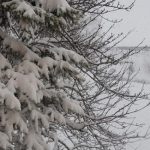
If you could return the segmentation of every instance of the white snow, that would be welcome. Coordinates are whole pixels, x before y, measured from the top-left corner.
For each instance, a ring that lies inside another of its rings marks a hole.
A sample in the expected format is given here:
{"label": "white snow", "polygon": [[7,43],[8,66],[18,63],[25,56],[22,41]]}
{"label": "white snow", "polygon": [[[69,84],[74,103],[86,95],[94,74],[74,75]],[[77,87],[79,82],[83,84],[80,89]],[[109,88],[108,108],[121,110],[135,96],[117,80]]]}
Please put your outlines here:
{"label": "white snow", "polygon": [[12,109],[21,110],[21,106],[19,101],[18,98],[17,99],[11,91],[8,91],[10,90],[6,87],[0,87],[0,98],[1,96],[0,101],[1,104],[5,104],[8,108]]}
{"label": "white snow", "polygon": [[9,138],[8,135],[2,132],[0,132],[0,147],[4,149],[5,150],[8,148],[9,148],[13,149],[13,145],[9,142]]}
{"label": "white snow", "polygon": [[16,72],[19,72],[23,74],[27,74],[32,73],[38,78],[40,77],[40,68],[36,65],[28,60],[24,60],[21,64],[20,63],[16,70],[18,71]]}
{"label": "white snow", "polygon": [[1,54],[0,55],[0,70],[7,68],[11,68],[11,65],[5,57]]}
{"label": "white snow", "polygon": [[8,84],[8,88],[13,89],[13,90],[15,93],[14,89],[18,89],[30,99],[30,100],[36,102],[34,103],[39,103],[38,100],[40,99],[37,99],[37,91],[43,88],[44,86],[42,82],[43,81],[41,81],[35,77],[36,76],[32,73],[28,74],[29,75],[24,75],[20,73],[14,73],[12,77],[9,81]]}
{"label": "white snow", "polygon": [[[19,1],[21,0],[12,0],[8,2],[4,2],[3,5],[5,7],[10,7],[16,11],[22,14],[23,14],[24,19],[25,18],[28,18],[32,20],[35,20],[39,22],[39,21],[42,22],[44,21],[43,15],[45,12],[45,11],[41,9],[36,7],[32,7],[32,5],[29,5],[31,4],[23,0]],[[36,10],[37,12],[37,13],[35,12]],[[41,16],[39,15],[40,13],[41,15]]]}
{"label": "white snow", "polygon": [[25,54],[23,58],[23,60],[28,60],[32,62],[38,62],[38,61],[40,58],[37,54],[32,51],[28,49],[28,50]]}
{"label": "white snow", "polygon": [[63,12],[67,12],[66,11],[71,9],[70,5],[68,4],[66,0],[40,0],[41,5],[42,3],[43,8],[50,11],[50,12],[54,10],[59,10],[57,11],[62,10]]}
{"label": "white snow", "polygon": [[41,59],[40,59],[38,63],[38,65],[41,69],[41,72],[45,75],[48,80],[49,78],[49,71],[50,69],[50,73],[54,72],[54,68],[57,64],[57,62],[53,59],[49,57],[45,57]]}
{"label": "white snow", "polygon": [[7,35],[3,42],[3,44],[6,48],[8,45],[11,49],[12,50],[15,52],[17,52],[22,55],[24,56],[25,54],[28,50],[28,48],[20,41],[19,41],[16,39],[12,37],[8,36]]}
{"label": "white snow", "polygon": [[46,114],[50,114],[50,116],[49,120],[52,122],[56,121],[61,124],[66,124],[66,121],[64,116],[56,110],[54,110],[51,108],[49,108],[46,112]]}
{"label": "white snow", "polygon": [[33,150],[31,149],[42,150],[49,150],[48,146],[44,141],[40,135],[35,133],[35,132],[31,130],[27,136],[25,140],[25,145],[27,146],[27,150]]}
{"label": "white snow", "polygon": [[28,133],[28,129],[26,124],[20,115],[20,113],[18,112],[13,111],[9,111],[6,115],[6,120],[5,125],[6,123],[5,127],[6,125],[6,131],[9,137],[10,141],[12,140],[12,133],[14,130],[14,126],[13,128],[14,124],[15,124],[19,126],[21,132]]}
{"label": "white snow", "polygon": [[61,47],[59,48],[55,47],[57,48],[53,48],[49,49],[49,52],[52,52],[54,55],[56,60],[63,60],[64,57],[66,61],[69,62],[73,61],[74,63],[79,64],[86,64],[87,65],[88,64],[85,58],[82,56],[73,51],[69,50],[66,49]]}
{"label": "white snow", "polygon": [[38,121],[40,120],[45,128],[48,129],[49,126],[48,117],[47,115],[43,114],[39,111],[35,110],[32,110],[31,115],[32,120],[36,121],[35,122],[36,129],[38,132]]}
{"label": "white snow", "polygon": [[70,110],[75,113],[82,115],[85,115],[84,111],[77,101],[70,100],[66,98],[67,99],[63,99],[63,108],[66,113],[68,113],[69,109]]}

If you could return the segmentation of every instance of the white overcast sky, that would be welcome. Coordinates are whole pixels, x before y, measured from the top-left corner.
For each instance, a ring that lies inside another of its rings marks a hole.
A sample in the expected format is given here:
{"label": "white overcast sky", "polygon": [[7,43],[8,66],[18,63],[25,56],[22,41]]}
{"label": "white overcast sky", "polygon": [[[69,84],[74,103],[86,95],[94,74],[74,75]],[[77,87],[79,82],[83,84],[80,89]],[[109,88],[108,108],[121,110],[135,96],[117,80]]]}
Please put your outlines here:
{"label": "white overcast sky", "polygon": [[[115,18],[122,18],[123,20],[121,23],[117,24],[114,30],[115,33],[119,33],[121,32],[126,33],[131,30],[135,30],[119,45],[124,46],[135,46],[145,38],[145,40],[143,44],[144,45],[150,46],[150,0],[136,0],[136,2],[134,6],[130,12],[121,11],[119,12],[114,13],[113,16],[110,17]],[[128,3],[132,1],[133,0],[120,0],[124,3]]]}

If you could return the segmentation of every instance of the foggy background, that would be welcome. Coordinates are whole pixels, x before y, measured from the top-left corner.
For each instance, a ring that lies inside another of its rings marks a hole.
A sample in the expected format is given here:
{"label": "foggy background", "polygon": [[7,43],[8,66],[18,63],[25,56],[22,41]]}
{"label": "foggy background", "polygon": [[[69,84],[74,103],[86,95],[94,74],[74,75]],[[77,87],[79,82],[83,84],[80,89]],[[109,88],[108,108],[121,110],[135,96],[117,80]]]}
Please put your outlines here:
{"label": "foggy background", "polygon": [[[132,30],[132,33],[123,41],[118,45],[127,47],[136,46],[142,41],[144,40],[144,41],[141,46],[146,46],[144,45],[150,46],[150,0],[136,0],[135,4],[131,11],[127,12],[122,10],[120,11],[109,14],[109,15],[106,16],[111,19],[122,19],[124,20],[117,24],[116,25],[112,31],[115,34],[123,32],[125,34]],[[145,92],[150,93],[150,48],[147,49],[147,50],[133,57],[132,60],[134,61],[134,65],[135,70],[139,70],[139,74],[138,74],[137,78],[146,82],[145,87]],[[150,107],[146,109],[137,114],[137,118],[136,120],[142,123],[145,123],[145,127],[142,130],[142,132],[146,131],[146,130],[150,125]],[[141,140],[133,144],[133,143],[128,145],[126,149],[129,150],[150,150],[150,139],[149,139],[145,141]],[[127,4],[131,3],[134,0],[121,0],[122,3]],[[134,89],[135,91],[141,86],[139,82]]]}
{"label": "foggy background", "polygon": [[[117,12],[112,13],[108,15],[108,18],[115,19],[123,19],[123,21],[122,21],[115,26],[113,30],[114,33],[118,33],[122,32],[126,34],[128,32],[131,30],[133,30],[131,34],[125,40],[120,43],[120,46],[135,46],[139,43],[144,39],[145,39],[144,43],[141,45],[145,45],[150,46],[150,0],[136,0],[134,7],[130,10],[132,11],[123,11],[121,10]],[[123,4],[128,5],[132,2],[134,1],[132,0],[120,0]]]}

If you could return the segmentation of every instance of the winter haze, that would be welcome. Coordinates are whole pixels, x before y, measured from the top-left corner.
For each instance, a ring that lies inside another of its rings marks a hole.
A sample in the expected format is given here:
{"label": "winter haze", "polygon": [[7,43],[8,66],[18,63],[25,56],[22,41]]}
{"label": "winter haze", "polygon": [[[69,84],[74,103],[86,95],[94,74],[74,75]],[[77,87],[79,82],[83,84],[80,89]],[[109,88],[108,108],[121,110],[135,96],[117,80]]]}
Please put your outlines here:
{"label": "winter haze", "polygon": [[[136,0],[136,2],[134,6],[131,11],[125,12],[126,11],[115,12],[109,16],[108,15],[108,19],[110,17],[113,19],[123,19],[119,24],[118,23],[114,29],[115,34],[116,33],[120,33],[121,32],[126,33],[132,30],[132,33],[121,43],[119,44],[122,46],[135,46],[140,42],[143,40],[145,40],[144,41],[143,45],[147,45],[150,46],[150,27],[149,29],[150,21],[150,16],[149,18],[150,11],[149,7],[150,5],[150,1],[148,0]],[[128,4],[133,1],[131,0],[123,0],[121,1],[125,4]]]}
{"label": "winter haze", "polygon": [[[117,18],[123,18],[123,22],[122,20],[119,24],[118,23],[114,29],[115,34],[116,33],[120,33],[121,32],[126,33],[131,30],[132,30],[132,32],[125,40],[120,43],[121,46],[125,46],[129,47],[131,46],[135,46],[143,40],[144,40],[143,44],[141,45],[145,45],[150,46],[150,27],[149,29],[150,23],[150,19],[149,14],[150,16],[150,11],[149,7],[150,5],[150,1],[148,0],[136,0],[136,2],[134,6],[130,12],[120,12],[114,13],[111,17],[116,19]],[[145,86],[145,92],[149,93],[150,85],[150,48],[148,48],[148,49],[140,54],[132,58],[134,62],[134,68],[136,68],[136,70],[139,70],[139,74],[137,76],[138,79],[147,83]],[[136,148],[138,150],[149,150],[150,146],[150,140],[142,141],[143,140],[136,142],[139,143],[134,145],[134,146],[130,144],[128,148],[126,149],[130,149],[132,150]],[[149,108],[145,110],[139,113],[138,112],[137,119],[141,122],[146,123],[146,127],[150,126],[150,120],[149,118],[150,110]],[[127,3],[131,2],[131,0],[127,0],[127,1],[123,3]],[[135,86],[135,91],[136,91],[138,86],[141,86],[137,84],[136,88]]]}

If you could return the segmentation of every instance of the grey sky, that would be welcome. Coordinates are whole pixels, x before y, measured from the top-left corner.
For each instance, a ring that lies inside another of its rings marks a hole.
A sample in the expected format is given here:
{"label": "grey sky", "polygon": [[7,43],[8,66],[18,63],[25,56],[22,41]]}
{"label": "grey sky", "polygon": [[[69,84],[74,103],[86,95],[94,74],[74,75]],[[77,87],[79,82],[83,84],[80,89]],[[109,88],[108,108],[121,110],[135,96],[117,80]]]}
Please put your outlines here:
{"label": "grey sky", "polygon": [[[115,34],[116,32],[118,33],[122,32],[126,33],[129,31],[134,29],[134,31],[119,45],[126,46],[134,46],[136,45],[145,38],[144,44],[150,46],[150,0],[136,0],[135,6],[133,8],[130,12],[121,11],[113,14],[112,18],[123,18],[123,20],[121,23],[117,24],[114,30]],[[122,0],[123,3],[128,3],[132,1],[133,0]]]}

